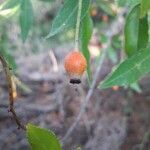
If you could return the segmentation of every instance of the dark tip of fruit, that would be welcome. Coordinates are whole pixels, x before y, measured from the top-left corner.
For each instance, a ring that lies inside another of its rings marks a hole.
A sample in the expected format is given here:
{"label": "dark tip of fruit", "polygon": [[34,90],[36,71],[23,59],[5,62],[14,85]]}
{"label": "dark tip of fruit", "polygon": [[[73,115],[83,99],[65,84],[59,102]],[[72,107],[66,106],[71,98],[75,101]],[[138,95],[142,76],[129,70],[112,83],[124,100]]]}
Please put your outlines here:
{"label": "dark tip of fruit", "polygon": [[70,83],[73,84],[80,84],[81,82],[81,80],[76,78],[72,79],[70,79]]}

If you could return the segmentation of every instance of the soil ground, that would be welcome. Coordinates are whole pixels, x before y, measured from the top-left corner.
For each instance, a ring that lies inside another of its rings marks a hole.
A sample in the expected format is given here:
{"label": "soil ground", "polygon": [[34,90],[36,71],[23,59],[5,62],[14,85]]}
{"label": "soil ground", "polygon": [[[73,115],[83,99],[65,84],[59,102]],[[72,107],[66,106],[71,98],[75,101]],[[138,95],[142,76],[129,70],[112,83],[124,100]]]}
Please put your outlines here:
{"label": "soil ground", "polygon": [[[122,88],[102,90],[96,89],[81,120],[72,134],[65,142],[64,146],[64,150],[74,150],[78,147],[80,147],[84,150],[133,150],[143,148],[145,150],[150,150],[150,137],[146,136],[150,128],[150,82],[149,77],[142,79],[141,84],[142,92],[140,94],[128,89],[126,90]],[[29,122],[52,130],[62,139],[68,129],[75,120],[88,90],[88,85],[84,76],[83,81],[76,92],[76,88],[68,83],[68,79],[63,68],[63,58],[67,52],[65,50],[62,56],[59,55],[59,50],[55,49],[54,53],[58,61],[58,70],[53,65],[49,57],[48,53],[42,53],[30,56],[22,57],[17,59],[19,77],[22,82],[27,85],[29,89],[24,88],[24,90],[18,89],[18,97],[15,103],[15,108],[18,115],[25,124]],[[8,104],[8,98],[7,87],[4,75],[1,71],[0,78],[0,150],[27,150],[29,147],[26,137],[25,132],[17,129],[15,122],[11,119],[11,115],[7,112]],[[102,79],[109,72],[112,66],[110,62],[106,60],[103,66],[103,70],[100,76]],[[93,66],[93,72],[95,69]]]}

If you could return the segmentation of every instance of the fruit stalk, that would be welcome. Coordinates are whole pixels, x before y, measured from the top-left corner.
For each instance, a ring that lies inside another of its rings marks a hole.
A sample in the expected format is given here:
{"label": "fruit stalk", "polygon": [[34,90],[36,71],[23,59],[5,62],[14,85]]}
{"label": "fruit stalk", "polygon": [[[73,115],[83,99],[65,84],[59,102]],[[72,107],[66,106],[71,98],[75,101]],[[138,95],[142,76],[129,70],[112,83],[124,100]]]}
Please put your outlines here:
{"label": "fruit stalk", "polygon": [[78,5],[78,9],[77,20],[76,25],[75,38],[75,50],[77,50],[78,52],[79,48],[79,39],[80,25],[81,20],[82,6],[82,0],[79,0]]}

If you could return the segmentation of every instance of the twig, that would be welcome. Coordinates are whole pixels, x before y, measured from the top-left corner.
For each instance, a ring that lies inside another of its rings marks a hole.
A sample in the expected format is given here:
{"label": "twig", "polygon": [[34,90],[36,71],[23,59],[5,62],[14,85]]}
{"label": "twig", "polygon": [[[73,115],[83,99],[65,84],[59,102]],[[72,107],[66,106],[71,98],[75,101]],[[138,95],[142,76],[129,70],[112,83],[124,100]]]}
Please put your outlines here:
{"label": "twig", "polygon": [[59,112],[60,112],[62,118],[64,119],[65,115],[64,106],[63,101],[63,97],[62,93],[58,92],[61,91],[62,91],[63,87],[62,85],[59,85],[55,87],[58,89],[56,93],[57,104],[59,108]]}
{"label": "twig", "polygon": [[26,127],[22,124],[15,111],[14,106],[14,100],[15,98],[14,93],[15,93],[17,92],[13,90],[16,90],[14,89],[14,85],[13,76],[11,74],[10,69],[6,61],[3,57],[1,53],[0,54],[0,60],[2,64],[5,74],[8,86],[9,96],[9,112],[13,113],[12,114],[13,118],[18,126],[18,129],[20,129],[20,128],[24,130],[26,130]]}
{"label": "twig", "polygon": [[73,124],[68,130],[66,134],[62,140],[62,142],[63,144],[70,135],[75,128],[78,123],[80,120],[82,116],[85,111],[85,109],[87,105],[87,104],[91,98],[95,89],[97,86],[98,81],[99,73],[101,69],[102,64],[105,57],[107,51],[105,50],[102,55],[99,63],[99,66],[95,74],[94,79],[92,83],[91,88],[90,88],[86,97],[84,101],[83,100],[83,105],[82,105],[79,113],[77,117],[75,122]]}
{"label": "twig", "polygon": [[78,10],[77,19],[76,26],[75,39],[75,50],[78,50],[79,48],[79,39],[80,25],[81,18],[82,8],[82,0],[79,0],[78,5]]}
{"label": "twig", "polygon": [[100,73],[102,66],[103,63],[106,56],[107,52],[108,49],[111,44],[112,38],[115,34],[119,33],[122,29],[122,24],[123,22],[122,17],[124,13],[124,11],[122,11],[119,15],[118,13],[117,19],[111,26],[109,31],[106,33],[108,37],[108,41],[104,48],[103,52],[101,56],[101,58],[99,62],[99,64],[93,79],[94,79],[92,83],[91,87],[88,92],[86,97],[83,102],[82,107],[81,105],[80,111],[75,121],[68,130],[66,134],[62,140],[63,145],[67,139],[71,134],[77,125],[78,123],[81,119],[83,114],[85,113],[86,107],[92,96],[94,92],[94,91],[99,83],[99,81],[98,83]]}

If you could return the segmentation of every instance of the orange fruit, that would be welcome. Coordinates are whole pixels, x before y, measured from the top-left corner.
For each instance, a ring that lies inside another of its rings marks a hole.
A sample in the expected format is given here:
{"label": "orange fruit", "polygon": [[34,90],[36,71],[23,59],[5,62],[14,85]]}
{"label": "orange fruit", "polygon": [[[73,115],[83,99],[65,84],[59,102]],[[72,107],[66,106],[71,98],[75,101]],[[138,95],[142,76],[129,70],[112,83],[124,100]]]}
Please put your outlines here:
{"label": "orange fruit", "polygon": [[81,52],[75,51],[70,52],[65,58],[64,65],[66,71],[71,78],[70,81],[70,83],[76,84],[74,83],[80,83],[81,81],[80,79],[86,69],[87,65],[87,63],[85,58]]}
{"label": "orange fruit", "polygon": [[111,88],[115,91],[118,91],[119,90],[119,86],[114,86]]}

